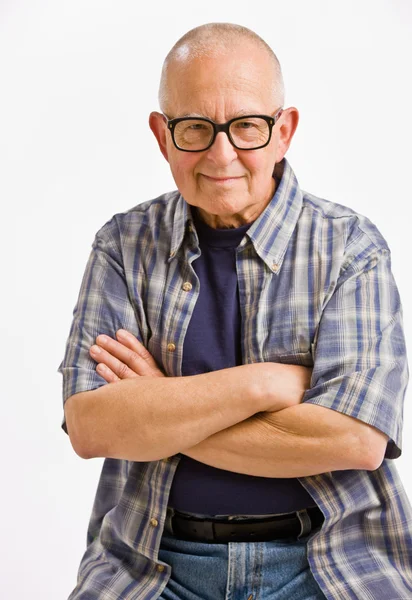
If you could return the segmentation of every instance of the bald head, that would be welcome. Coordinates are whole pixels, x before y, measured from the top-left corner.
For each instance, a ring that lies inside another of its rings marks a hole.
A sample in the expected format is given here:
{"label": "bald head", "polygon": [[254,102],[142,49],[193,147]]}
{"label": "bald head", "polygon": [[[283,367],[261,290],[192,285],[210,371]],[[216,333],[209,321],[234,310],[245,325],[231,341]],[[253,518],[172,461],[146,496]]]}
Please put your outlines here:
{"label": "bald head", "polygon": [[259,63],[267,63],[267,93],[272,99],[274,106],[284,106],[284,84],[280,64],[275,54],[265,41],[248,28],[238,25],[227,23],[209,23],[195,28],[189,31],[176,42],[166,57],[163,65],[159,90],[159,104],[163,113],[168,114],[170,102],[170,79],[177,77],[179,73],[195,61],[210,58],[218,58],[224,60],[225,55],[232,55],[236,50],[251,46]]}

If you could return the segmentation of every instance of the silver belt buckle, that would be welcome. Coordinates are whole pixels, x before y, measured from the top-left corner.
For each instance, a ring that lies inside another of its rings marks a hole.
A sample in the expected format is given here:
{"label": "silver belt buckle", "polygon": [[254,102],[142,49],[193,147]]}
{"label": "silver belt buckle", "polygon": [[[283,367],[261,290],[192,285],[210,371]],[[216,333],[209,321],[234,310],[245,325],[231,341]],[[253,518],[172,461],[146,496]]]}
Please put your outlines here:
{"label": "silver belt buckle", "polygon": [[312,526],[311,520],[308,514],[307,509],[302,509],[304,510],[297,511],[296,513],[301,525],[301,530],[297,538],[298,539],[307,535],[311,532]]}

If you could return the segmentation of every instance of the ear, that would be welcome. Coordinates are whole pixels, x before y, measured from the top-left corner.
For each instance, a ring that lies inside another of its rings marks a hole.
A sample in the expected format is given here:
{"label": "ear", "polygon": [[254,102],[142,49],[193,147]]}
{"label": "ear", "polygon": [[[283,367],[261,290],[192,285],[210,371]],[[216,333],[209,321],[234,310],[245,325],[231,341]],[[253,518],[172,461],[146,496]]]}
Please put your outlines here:
{"label": "ear", "polygon": [[294,107],[289,107],[288,109],[284,110],[279,120],[279,133],[278,131],[279,141],[276,156],[276,163],[280,162],[283,158],[290,145],[291,142],[299,121],[299,115],[298,110]]}
{"label": "ear", "polygon": [[150,128],[155,136],[161,151],[166,160],[169,162],[168,158],[168,154],[166,140],[166,126],[163,115],[158,112],[154,111],[150,113],[149,120],[149,124]]}

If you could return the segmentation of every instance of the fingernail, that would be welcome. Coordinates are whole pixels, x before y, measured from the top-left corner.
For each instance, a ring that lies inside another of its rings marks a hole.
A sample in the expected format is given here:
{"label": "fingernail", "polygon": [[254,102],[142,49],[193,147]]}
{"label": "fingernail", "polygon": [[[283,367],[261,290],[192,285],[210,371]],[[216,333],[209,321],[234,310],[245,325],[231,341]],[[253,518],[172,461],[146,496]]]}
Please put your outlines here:
{"label": "fingernail", "polygon": [[122,338],[126,338],[127,336],[127,332],[125,330],[121,329],[120,328],[117,332],[118,337]]}
{"label": "fingernail", "polygon": [[94,354],[97,354],[101,352],[101,350],[97,345],[93,345],[91,348],[91,352]]}

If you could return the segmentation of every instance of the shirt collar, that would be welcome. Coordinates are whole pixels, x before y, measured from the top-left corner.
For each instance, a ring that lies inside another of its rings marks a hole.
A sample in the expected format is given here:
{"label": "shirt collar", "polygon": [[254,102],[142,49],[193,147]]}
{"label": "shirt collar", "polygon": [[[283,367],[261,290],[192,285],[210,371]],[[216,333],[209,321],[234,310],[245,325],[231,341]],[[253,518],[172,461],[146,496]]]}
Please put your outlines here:
{"label": "shirt collar", "polygon": [[[253,223],[247,232],[257,253],[274,274],[279,271],[286,251],[287,246],[300,214],[303,201],[303,195],[295,175],[288,161],[285,157],[280,163],[276,164],[274,174],[278,182],[273,198],[259,217]],[[242,241],[241,247],[246,242]]]}
{"label": "shirt collar", "polygon": [[[280,162],[275,165],[274,175],[278,182],[273,198],[256,220],[252,223],[246,234],[254,245],[256,252],[267,265],[273,273],[277,273],[280,269],[287,246],[300,214],[303,200],[303,195],[295,175],[287,159],[283,158]],[[189,204],[179,195],[175,209],[169,262],[175,258],[183,241],[185,233],[192,225],[193,219]],[[249,243],[246,237],[239,246],[240,250]]]}
{"label": "shirt collar", "polygon": [[179,194],[176,202],[173,221],[173,225],[169,257],[167,262],[171,262],[176,257],[184,238],[186,232],[192,227],[193,219],[190,208],[190,205],[186,202],[181,194]]}

